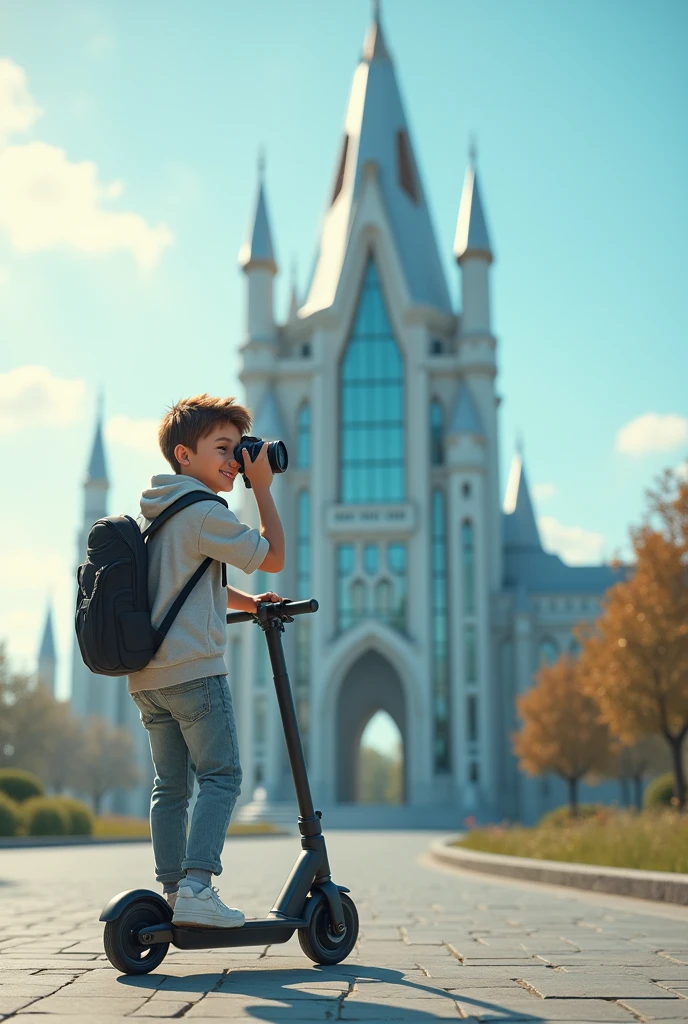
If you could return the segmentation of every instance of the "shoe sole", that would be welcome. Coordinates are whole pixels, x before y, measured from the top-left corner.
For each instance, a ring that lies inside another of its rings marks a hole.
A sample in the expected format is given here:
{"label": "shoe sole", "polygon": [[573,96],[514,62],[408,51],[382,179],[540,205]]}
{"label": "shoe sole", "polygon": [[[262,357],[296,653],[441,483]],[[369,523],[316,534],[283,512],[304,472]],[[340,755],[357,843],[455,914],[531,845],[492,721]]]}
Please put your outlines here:
{"label": "shoe sole", "polygon": [[240,921],[235,921],[221,924],[205,922],[177,920],[172,919],[172,926],[183,928],[211,928],[221,930],[239,928],[245,924],[245,918]]}

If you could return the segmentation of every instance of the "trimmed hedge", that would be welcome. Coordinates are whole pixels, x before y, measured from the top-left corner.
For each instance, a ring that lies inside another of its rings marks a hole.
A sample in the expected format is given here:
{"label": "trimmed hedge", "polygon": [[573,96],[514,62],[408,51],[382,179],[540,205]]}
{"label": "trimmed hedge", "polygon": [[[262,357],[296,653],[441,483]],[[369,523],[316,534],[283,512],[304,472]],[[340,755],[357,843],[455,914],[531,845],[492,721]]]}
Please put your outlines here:
{"label": "trimmed hedge", "polygon": [[657,777],[650,782],[647,787],[644,796],[644,807],[648,809],[671,806],[674,798],[674,778],[673,773],[667,773]]}
{"label": "trimmed hedge", "polygon": [[81,801],[70,797],[53,797],[52,800],[57,804],[61,805],[66,813],[68,818],[68,835],[92,835],[94,831],[95,818],[89,807]]}
{"label": "trimmed hedge", "polygon": [[21,815],[17,804],[9,797],[4,793],[0,791],[0,836],[13,836],[17,835],[22,823]]}
{"label": "trimmed hedge", "polygon": [[25,802],[22,807],[22,815],[27,835],[35,836],[43,836],[66,835],[70,834],[71,819],[68,811],[60,798],[42,797],[33,797]]}
{"label": "trimmed hedge", "polygon": [[4,793],[11,799],[20,803],[31,798],[44,795],[44,788],[38,776],[28,771],[11,768],[2,768],[0,772],[0,792]]}

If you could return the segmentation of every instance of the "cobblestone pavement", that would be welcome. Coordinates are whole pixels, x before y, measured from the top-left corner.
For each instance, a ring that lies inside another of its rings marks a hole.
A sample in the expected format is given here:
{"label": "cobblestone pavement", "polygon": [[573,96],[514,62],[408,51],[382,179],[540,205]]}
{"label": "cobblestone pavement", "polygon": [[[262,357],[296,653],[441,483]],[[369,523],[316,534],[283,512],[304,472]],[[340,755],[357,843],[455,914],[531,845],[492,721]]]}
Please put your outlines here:
{"label": "cobblestone pavement", "polygon": [[[336,881],[350,886],[361,916],[361,938],[351,958],[335,968],[318,968],[305,959],[296,940],[264,948],[170,953],[154,973],[138,978],[119,975],[104,957],[99,913],[108,898],[121,889],[151,887],[151,849],[147,844],[0,851],[0,1019],[45,1024],[114,1024],[125,1020],[177,1018],[204,1021],[424,1021],[455,1020],[567,1022],[688,1021],[688,913],[687,909],[481,877],[432,867],[424,854],[432,837],[426,833],[350,833],[330,831],[327,843]],[[266,913],[298,851],[297,838],[233,839],[225,848],[221,893],[227,901],[256,916]]]}

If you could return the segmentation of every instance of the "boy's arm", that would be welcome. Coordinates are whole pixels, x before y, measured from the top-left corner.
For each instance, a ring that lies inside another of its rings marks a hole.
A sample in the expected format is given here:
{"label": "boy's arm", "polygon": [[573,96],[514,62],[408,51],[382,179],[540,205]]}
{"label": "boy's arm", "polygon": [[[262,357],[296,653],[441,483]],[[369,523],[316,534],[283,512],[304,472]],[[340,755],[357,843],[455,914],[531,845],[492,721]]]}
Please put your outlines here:
{"label": "boy's arm", "polygon": [[260,534],[269,542],[269,550],[260,566],[260,570],[271,573],[279,573],[284,568],[285,554],[285,543],[283,527],[271,493],[269,484],[256,486],[253,482],[253,488],[260,517]]}
{"label": "boy's arm", "polygon": [[275,603],[284,600],[272,591],[257,595],[251,595],[229,586],[227,588],[227,607],[233,609],[251,613],[255,613],[257,605],[260,601],[270,601]]}

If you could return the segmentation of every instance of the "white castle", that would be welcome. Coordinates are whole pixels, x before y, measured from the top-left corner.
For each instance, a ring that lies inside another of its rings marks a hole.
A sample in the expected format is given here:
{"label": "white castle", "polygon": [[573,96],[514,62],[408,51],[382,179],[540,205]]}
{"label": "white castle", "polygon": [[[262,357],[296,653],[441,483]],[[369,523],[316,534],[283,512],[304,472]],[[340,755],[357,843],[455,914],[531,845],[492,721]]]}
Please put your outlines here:
{"label": "white castle", "polygon": [[[520,453],[514,455],[504,503],[500,486],[496,341],[490,319],[490,272],[493,256],[472,152],[461,195],[454,249],[461,279],[461,309],[452,305],[394,70],[376,10],[354,78],[310,287],[302,305],[293,291],[286,323],[276,320],[272,291],[277,268],[262,173],[248,236],[240,254],[247,290],[246,332],[240,351],[245,401],[255,413],[254,434],[286,440],[292,459],[287,473],[274,480],[273,491],[287,535],[288,557],[280,577],[236,574],[231,582],[256,593],[268,586],[291,598],[317,597],[320,611],[287,627],[284,639],[315,799],[332,823],[456,827],[469,813],[480,820],[533,819],[566,798],[557,779],[529,780],[518,771],[509,740],[516,727],[515,697],[529,688],[540,663],[576,647],[571,630],[577,622],[597,616],[601,594],[618,578],[608,566],[572,567],[542,548]],[[227,663],[236,704],[244,776],[241,815],[279,816],[294,799],[262,632],[253,625],[228,629]],[[403,748],[404,804],[376,808],[357,803],[359,747],[365,725],[382,709],[398,726]],[[95,713],[132,728],[143,770],[151,776],[147,740],[123,681],[90,677],[75,649],[71,704],[80,716]],[[85,486],[84,521],[77,554],[82,561],[88,528],[107,511],[107,475],[99,422]],[[150,789],[148,783],[127,794],[117,793],[110,808],[146,815]],[[257,526],[255,500],[248,490],[242,497],[243,520]],[[596,800],[611,792],[598,786]]]}

